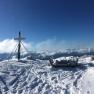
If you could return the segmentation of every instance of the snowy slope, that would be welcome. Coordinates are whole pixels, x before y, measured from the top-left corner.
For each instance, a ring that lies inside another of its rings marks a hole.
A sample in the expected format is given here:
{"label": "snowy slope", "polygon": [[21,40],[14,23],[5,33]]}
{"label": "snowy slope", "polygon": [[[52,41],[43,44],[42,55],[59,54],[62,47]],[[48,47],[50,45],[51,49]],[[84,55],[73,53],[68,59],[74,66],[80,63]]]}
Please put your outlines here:
{"label": "snowy slope", "polygon": [[17,62],[16,60],[4,61],[0,62],[0,94],[94,94],[94,88],[93,90],[94,84],[94,68],[93,63],[94,61],[91,60],[91,57],[81,57],[79,60],[79,62],[85,64],[84,66],[73,68],[53,68],[50,66],[49,65],[49,61],[45,60],[36,60],[38,61],[25,60],[22,62]]}
{"label": "snowy slope", "polygon": [[94,94],[94,73],[93,75],[94,71],[94,68],[89,68],[91,69],[88,69],[80,80],[79,83],[80,92],[83,94]]}

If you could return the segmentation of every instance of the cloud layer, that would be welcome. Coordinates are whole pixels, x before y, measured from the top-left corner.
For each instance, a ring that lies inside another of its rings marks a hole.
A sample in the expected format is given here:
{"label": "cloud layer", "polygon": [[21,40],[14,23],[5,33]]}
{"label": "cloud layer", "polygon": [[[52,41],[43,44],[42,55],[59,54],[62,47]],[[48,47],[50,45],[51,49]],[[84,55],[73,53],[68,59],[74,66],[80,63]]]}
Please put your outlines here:
{"label": "cloud layer", "polygon": [[36,45],[35,47],[37,52],[49,52],[47,53],[53,52],[64,51],[65,47],[66,49],[65,45],[65,41],[58,41],[55,39],[48,39],[50,40],[46,40],[41,42],[37,44]]}
{"label": "cloud layer", "polygon": [[[42,41],[38,43],[36,43],[36,44],[32,42],[28,42],[27,44],[27,42],[23,42],[24,45],[26,49],[25,50],[23,46],[22,45],[22,49],[25,53],[26,50],[31,51],[35,51],[41,53],[45,52],[46,53],[60,52],[64,51],[68,48],[77,48],[78,47],[78,48],[82,46],[78,46],[76,46],[80,44],[80,43],[76,45],[76,43],[68,43],[70,42],[66,43],[68,42],[62,40],[60,41],[59,41],[55,39],[47,39],[49,40]],[[0,41],[0,53],[10,53],[14,51],[17,45],[17,41],[16,41],[13,39],[4,39],[6,40]]]}
{"label": "cloud layer", "polygon": [[[63,51],[65,49],[63,48],[67,48],[65,46],[65,42],[63,41],[59,41],[59,42],[55,39],[50,39],[48,40],[47,40],[40,42],[36,44],[35,44],[32,42],[26,43],[28,42],[23,42],[24,46],[25,46],[26,50],[30,51],[34,51],[42,53],[43,52],[50,52],[48,53],[53,52]],[[0,41],[0,53],[10,53],[14,51],[17,45],[17,41],[16,41],[13,39],[6,39],[2,41]],[[21,46],[24,47],[22,49],[25,47]]]}
{"label": "cloud layer", "polygon": [[[4,39],[6,40],[0,41],[0,53],[10,53],[16,50],[17,46],[17,41],[16,41],[13,39]],[[23,42],[25,43],[23,43],[27,49],[30,49],[31,47],[32,46],[28,43]],[[22,47],[22,49],[23,49],[23,48]]]}

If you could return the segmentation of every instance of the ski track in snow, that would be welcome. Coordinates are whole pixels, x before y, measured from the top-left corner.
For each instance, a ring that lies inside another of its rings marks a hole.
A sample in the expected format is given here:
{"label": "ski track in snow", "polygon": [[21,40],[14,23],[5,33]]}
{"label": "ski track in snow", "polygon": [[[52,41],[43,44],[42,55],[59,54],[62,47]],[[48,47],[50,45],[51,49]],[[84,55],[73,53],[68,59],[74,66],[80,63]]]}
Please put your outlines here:
{"label": "ski track in snow", "polygon": [[[94,72],[93,66],[92,63],[90,67],[89,63],[87,66],[78,67],[74,68],[51,68],[53,67],[49,66],[49,62],[44,60],[45,61],[40,60],[34,61],[28,61],[27,59],[27,61],[23,63],[14,61],[6,61],[0,62],[0,94],[93,94],[94,89],[93,91],[92,89],[91,91],[89,87],[89,89],[85,90],[85,85],[87,85],[86,88],[88,88],[88,82],[91,87],[92,86],[92,88],[93,89],[92,82],[93,80],[89,80],[91,78],[87,76],[90,75],[88,76],[92,75]],[[86,59],[84,59],[83,62],[85,61],[86,63]],[[92,78],[93,79],[94,76],[92,76]],[[92,68],[92,71],[88,71],[91,70]],[[88,78],[88,80],[86,79]]]}

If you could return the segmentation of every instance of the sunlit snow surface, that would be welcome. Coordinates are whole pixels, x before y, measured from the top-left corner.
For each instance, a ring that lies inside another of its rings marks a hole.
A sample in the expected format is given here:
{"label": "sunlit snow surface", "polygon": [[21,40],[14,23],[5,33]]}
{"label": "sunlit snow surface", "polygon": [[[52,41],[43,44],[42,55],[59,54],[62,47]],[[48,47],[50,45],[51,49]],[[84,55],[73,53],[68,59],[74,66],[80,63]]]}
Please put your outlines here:
{"label": "sunlit snow surface", "polygon": [[35,61],[25,60],[21,62],[18,62],[14,60],[6,61],[4,61],[0,62],[0,94],[94,94],[94,64],[93,66],[94,61],[91,60],[91,57],[82,57],[79,59],[79,63],[81,63],[84,65],[82,66],[71,68],[63,68],[65,67],[59,68],[53,68],[49,65],[49,61],[45,61],[39,60]]}

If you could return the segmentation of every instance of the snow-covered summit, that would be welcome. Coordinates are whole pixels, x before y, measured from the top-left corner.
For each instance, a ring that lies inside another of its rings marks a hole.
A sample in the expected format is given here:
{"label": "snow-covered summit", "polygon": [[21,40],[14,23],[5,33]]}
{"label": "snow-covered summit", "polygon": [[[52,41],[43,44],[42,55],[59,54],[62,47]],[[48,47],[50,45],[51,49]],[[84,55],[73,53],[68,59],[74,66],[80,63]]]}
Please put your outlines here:
{"label": "snow-covered summit", "polygon": [[[0,94],[93,94],[94,92],[93,88],[94,86],[94,82],[93,77],[94,67],[92,57],[88,56],[90,57],[85,56],[87,57],[80,57],[79,60],[80,63],[84,63],[85,65],[86,66],[75,68],[53,68],[50,66],[49,65],[49,61],[47,60],[38,60],[34,61],[32,60],[28,60],[24,58],[21,62],[17,62],[17,60],[12,59],[8,61],[9,60],[7,60],[0,62]],[[90,87],[91,85],[91,89]]]}

